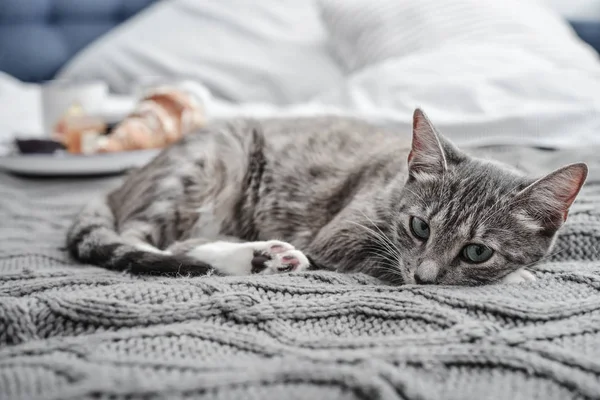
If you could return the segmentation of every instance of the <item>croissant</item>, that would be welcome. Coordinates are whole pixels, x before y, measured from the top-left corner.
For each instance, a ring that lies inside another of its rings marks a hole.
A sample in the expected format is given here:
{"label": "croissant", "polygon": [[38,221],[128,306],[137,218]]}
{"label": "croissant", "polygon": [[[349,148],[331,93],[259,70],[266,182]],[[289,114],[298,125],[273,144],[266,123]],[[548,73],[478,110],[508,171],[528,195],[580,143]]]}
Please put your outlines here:
{"label": "croissant", "polygon": [[160,148],[164,147],[176,141],[186,134],[202,126],[205,121],[203,110],[193,97],[185,92],[172,88],[165,87],[155,89],[142,99],[134,111],[130,114],[113,129],[110,134],[99,138],[96,144],[96,152],[111,152]]}

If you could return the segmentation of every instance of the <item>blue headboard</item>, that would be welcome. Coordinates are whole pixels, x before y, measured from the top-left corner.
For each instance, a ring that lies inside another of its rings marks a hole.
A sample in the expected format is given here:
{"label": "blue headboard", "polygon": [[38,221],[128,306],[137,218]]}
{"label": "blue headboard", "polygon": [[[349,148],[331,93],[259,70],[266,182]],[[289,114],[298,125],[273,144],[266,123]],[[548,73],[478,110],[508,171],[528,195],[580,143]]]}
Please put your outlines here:
{"label": "blue headboard", "polygon": [[24,81],[31,82],[38,82],[51,79],[62,65],[81,49],[92,41],[157,0],[0,0],[0,71],[4,71]]}

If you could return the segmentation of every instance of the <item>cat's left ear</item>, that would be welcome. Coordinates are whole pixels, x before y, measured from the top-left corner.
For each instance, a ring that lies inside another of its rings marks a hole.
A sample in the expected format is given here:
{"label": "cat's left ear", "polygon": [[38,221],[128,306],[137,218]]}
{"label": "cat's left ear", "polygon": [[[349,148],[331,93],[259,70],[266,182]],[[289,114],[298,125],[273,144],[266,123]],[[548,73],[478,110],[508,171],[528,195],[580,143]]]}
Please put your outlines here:
{"label": "cat's left ear", "polygon": [[434,175],[439,175],[446,171],[453,162],[455,162],[461,158],[460,153],[454,145],[437,132],[433,125],[422,110],[417,108],[414,112],[413,117],[413,125],[412,146],[408,158],[409,171],[412,176],[417,176],[421,174]]}
{"label": "cat's left ear", "polygon": [[544,228],[558,229],[567,218],[569,209],[578,194],[586,179],[588,172],[586,164],[582,163],[578,163],[565,166],[536,181],[519,192],[515,198],[515,204],[522,204],[528,209],[530,214],[538,220],[543,222]]}

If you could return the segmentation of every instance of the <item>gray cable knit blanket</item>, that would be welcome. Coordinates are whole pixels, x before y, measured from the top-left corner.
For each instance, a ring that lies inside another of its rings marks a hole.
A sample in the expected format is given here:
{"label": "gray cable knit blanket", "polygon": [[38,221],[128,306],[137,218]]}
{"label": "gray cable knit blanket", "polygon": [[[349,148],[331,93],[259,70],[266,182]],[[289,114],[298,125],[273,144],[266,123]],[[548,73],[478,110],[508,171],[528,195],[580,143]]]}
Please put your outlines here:
{"label": "gray cable knit blanket", "polygon": [[[0,174],[0,399],[123,399],[160,398],[253,399],[577,399],[600,398],[600,181],[592,174],[557,244],[555,256],[533,268],[538,282],[519,285],[501,285],[473,288],[412,286],[390,287],[365,276],[318,272],[284,276],[176,279],[132,277],[74,263],[61,249],[65,230],[77,209],[93,196],[118,183],[119,179],[53,180],[30,180]],[[585,157],[598,172],[598,151],[558,153],[521,149],[493,154],[537,172]]]}

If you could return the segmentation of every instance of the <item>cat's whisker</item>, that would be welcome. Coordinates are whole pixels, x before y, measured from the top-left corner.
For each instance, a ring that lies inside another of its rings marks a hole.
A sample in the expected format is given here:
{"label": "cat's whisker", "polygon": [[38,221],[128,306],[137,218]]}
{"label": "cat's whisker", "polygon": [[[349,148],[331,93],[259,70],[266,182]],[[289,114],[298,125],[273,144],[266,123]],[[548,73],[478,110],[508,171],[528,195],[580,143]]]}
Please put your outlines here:
{"label": "cat's whisker", "polygon": [[538,260],[526,265],[525,265],[520,268],[528,268],[537,264],[543,261],[545,261],[565,251],[567,249],[565,249],[549,254],[543,257]]}
{"label": "cat's whisker", "polygon": [[373,220],[369,217],[361,210],[359,210],[363,215],[379,232],[389,245],[393,248],[394,252],[394,253],[399,254],[398,250],[390,238],[383,232],[381,230]]}
{"label": "cat's whisker", "polygon": [[388,254],[380,252],[381,248],[373,246],[369,246],[364,249],[369,250],[369,255],[374,255],[379,259],[386,261],[391,266],[395,268],[399,267],[395,264],[395,260],[388,255]]}
{"label": "cat's whisker", "polygon": [[378,264],[374,266],[373,267],[372,269],[380,271],[384,271],[389,272],[396,275],[400,275],[400,271],[394,268],[384,264]]}
{"label": "cat's whisker", "polygon": [[[399,266],[399,255],[394,253],[393,249],[390,249],[387,243],[383,242],[379,236],[375,235],[377,233],[364,226],[358,224],[366,229],[368,233],[373,234],[376,240],[373,244],[365,246],[365,250],[368,250],[370,254],[375,256],[379,259],[386,262],[389,266],[395,270],[397,270]],[[382,252],[383,249],[386,252]]]}
{"label": "cat's whisker", "polygon": [[369,233],[373,236],[376,241],[376,243],[380,245],[388,251],[389,253],[394,254],[395,250],[388,245],[381,237],[377,236],[375,232],[363,226],[367,231]]}
{"label": "cat's whisker", "polygon": [[395,273],[400,273],[399,265],[394,260],[389,258],[389,255],[380,252],[372,251],[370,253],[373,257],[375,261],[372,267],[379,270],[385,269],[391,271]]}
{"label": "cat's whisker", "polygon": [[389,249],[385,247],[385,245],[378,241],[374,242],[372,243],[374,244],[369,244],[365,245],[364,249],[377,250],[385,250],[387,255],[391,256],[393,255],[393,254],[389,252]]}
{"label": "cat's whisker", "polygon": [[371,245],[367,245],[364,250],[368,250],[370,255],[373,255],[375,258],[384,262],[384,264],[379,264],[375,266],[377,267],[384,266],[392,269],[395,271],[399,271],[399,266],[400,264],[396,261],[399,259],[390,258],[394,256],[393,254],[389,254],[386,252],[382,251],[383,249],[380,242],[378,242]]}
{"label": "cat's whisker", "polygon": [[373,268],[374,271],[379,271],[384,273],[386,277],[387,278],[392,277],[393,279],[390,283],[394,284],[399,283],[404,283],[405,280],[401,273],[402,272],[397,269],[388,267],[389,266],[378,264],[380,265],[375,265]]}
{"label": "cat's whisker", "polygon": [[399,269],[393,265],[387,264],[390,262],[384,258],[382,258],[376,254],[373,254],[374,258],[377,262],[371,266],[370,265],[369,272],[376,271],[380,273],[386,273],[384,274],[395,276],[404,279]]}
{"label": "cat's whisker", "polygon": [[348,220],[345,222],[348,222],[356,225],[363,228],[364,229],[368,232],[372,234],[374,238],[381,242],[382,245],[386,247],[386,249],[391,253],[396,255],[397,251],[389,241],[389,239],[384,235],[375,231],[374,230],[355,221]]}
{"label": "cat's whisker", "polygon": [[362,210],[359,210],[363,215],[379,232],[379,234],[375,235],[376,233],[371,229],[360,224],[358,224],[369,231],[373,234],[378,238],[383,241],[382,245],[384,245],[391,254],[391,255],[395,257],[395,260],[387,260],[392,263],[393,267],[393,273],[400,277],[404,282],[404,277],[401,272],[399,268],[402,264],[401,263],[401,256],[399,251],[389,238],[379,228],[372,219],[367,216]]}
{"label": "cat's whisker", "polygon": [[398,271],[390,271],[388,276],[391,276],[392,278],[391,282],[389,283],[396,284],[404,284],[406,280],[405,279],[403,275]]}

